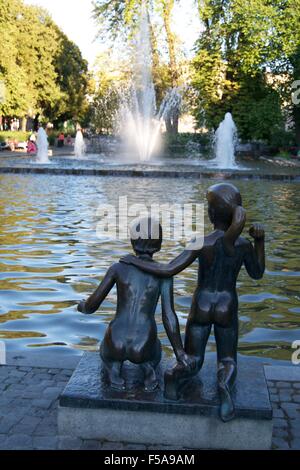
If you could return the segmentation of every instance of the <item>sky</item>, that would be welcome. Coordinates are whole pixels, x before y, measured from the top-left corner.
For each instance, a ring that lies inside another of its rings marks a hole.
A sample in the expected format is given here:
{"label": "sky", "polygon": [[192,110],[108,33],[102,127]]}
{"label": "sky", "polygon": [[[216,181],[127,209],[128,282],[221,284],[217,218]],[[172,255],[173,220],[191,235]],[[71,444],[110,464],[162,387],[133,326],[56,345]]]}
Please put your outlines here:
{"label": "sky", "polygon": [[[92,0],[25,0],[25,3],[38,5],[46,8],[51,15],[53,19],[69,38],[79,46],[84,58],[88,60],[91,67],[93,66],[97,54],[103,49],[103,45],[95,39],[97,35],[97,29],[94,21],[92,17]],[[190,51],[199,33],[200,23],[195,13],[196,9],[191,7],[195,0],[183,0],[180,5],[175,8],[174,21],[174,28],[176,33],[181,37],[186,49]]]}

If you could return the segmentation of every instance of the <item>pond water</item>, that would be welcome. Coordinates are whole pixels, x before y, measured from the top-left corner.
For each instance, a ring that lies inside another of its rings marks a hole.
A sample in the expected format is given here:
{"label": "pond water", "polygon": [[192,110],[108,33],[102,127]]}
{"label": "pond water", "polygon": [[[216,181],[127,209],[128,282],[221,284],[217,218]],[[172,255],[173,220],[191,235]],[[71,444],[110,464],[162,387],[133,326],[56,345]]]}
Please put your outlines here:
{"label": "pond water", "polygon": [[[116,290],[112,291],[98,312],[92,316],[81,315],[76,310],[75,303],[92,292],[110,265],[131,250],[129,243],[111,240],[99,240],[96,235],[97,211],[99,204],[108,203],[117,205],[119,196],[128,195],[128,203],[171,203],[204,202],[207,187],[216,181],[211,180],[159,179],[141,179],[137,178],[31,175],[0,175],[0,299],[0,340],[4,341],[9,351],[40,350],[47,351],[52,350],[70,353],[81,349],[96,350],[107,324],[113,318],[116,302]],[[238,288],[240,303],[240,335],[239,350],[241,354],[267,358],[273,360],[290,360],[292,352],[292,342],[300,339],[300,294],[299,289],[300,271],[299,248],[300,239],[299,224],[300,192],[298,183],[278,183],[262,181],[240,181],[234,183],[241,189],[248,215],[247,228],[253,221],[266,224],[266,240],[267,268],[264,280],[252,281],[243,269],[239,277]],[[197,262],[175,278],[175,305],[183,333],[196,282]],[[165,240],[162,251],[156,258],[165,262],[178,255],[183,248],[180,244],[170,240]],[[172,352],[161,323],[160,309],[158,309],[157,320],[161,339],[166,353]],[[215,350],[214,339],[211,335],[208,350]],[[206,233],[211,229],[206,218]]]}

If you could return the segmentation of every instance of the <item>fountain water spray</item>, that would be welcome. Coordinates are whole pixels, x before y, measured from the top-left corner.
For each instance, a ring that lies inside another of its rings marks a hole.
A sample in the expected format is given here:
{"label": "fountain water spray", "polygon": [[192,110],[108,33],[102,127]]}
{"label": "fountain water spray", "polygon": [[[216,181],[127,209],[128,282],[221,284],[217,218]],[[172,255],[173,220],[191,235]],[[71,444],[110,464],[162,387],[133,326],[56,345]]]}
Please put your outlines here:
{"label": "fountain water spray", "polygon": [[137,154],[141,161],[148,161],[159,147],[160,133],[163,122],[174,109],[180,109],[181,103],[181,92],[179,88],[170,89],[162,103],[158,112],[157,111],[155,90],[152,73],[152,52],[150,36],[150,28],[147,8],[143,2],[138,33],[136,38],[135,53],[135,60],[133,78],[133,82],[129,92],[129,96],[122,100],[119,112],[119,124],[124,133],[125,140],[129,148]]}
{"label": "fountain water spray", "polygon": [[74,151],[76,158],[82,158],[85,154],[86,150],[86,146],[84,140],[82,131],[80,127],[79,128],[78,126],[75,140]]}
{"label": "fountain water spray", "polygon": [[214,141],[215,158],[213,161],[219,168],[224,169],[236,168],[237,166],[235,159],[235,149],[237,142],[237,129],[232,117],[231,113],[227,112],[224,119],[220,124],[215,134]]}
{"label": "fountain water spray", "polygon": [[45,129],[41,126],[39,127],[37,138],[37,146],[38,150],[36,158],[36,162],[42,164],[46,164],[50,162],[48,156],[48,145],[49,147],[47,135]]}

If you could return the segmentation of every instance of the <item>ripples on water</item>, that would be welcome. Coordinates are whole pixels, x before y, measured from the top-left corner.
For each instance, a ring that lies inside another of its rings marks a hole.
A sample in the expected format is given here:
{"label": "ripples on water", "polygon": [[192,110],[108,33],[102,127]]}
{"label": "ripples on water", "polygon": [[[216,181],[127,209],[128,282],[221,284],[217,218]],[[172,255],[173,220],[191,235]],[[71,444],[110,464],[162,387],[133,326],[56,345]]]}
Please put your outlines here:
{"label": "ripples on water", "polygon": [[[0,340],[5,340],[8,350],[21,352],[25,348],[35,348],[73,351],[77,349],[96,349],[104,333],[107,323],[113,318],[116,301],[116,290],[112,291],[97,314],[88,317],[77,313],[74,304],[91,293],[110,265],[132,249],[128,243],[109,240],[100,241],[96,236],[96,211],[99,204],[104,203],[117,204],[119,196],[128,195],[129,203],[171,203],[204,202],[206,189],[213,181],[203,181],[168,179],[144,179],[55,176],[11,175],[0,175],[0,297]],[[291,343],[300,339],[300,304],[299,283],[300,273],[299,250],[299,219],[300,193],[298,184],[284,184],[240,181],[235,183],[240,188],[248,214],[248,225],[253,222],[266,223],[267,270],[263,281],[252,281],[243,269],[239,277],[238,288],[240,299],[240,336],[239,351],[243,354],[276,359],[290,360],[292,352]],[[175,305],[183,332],[191,301],[191,297],[196,284],[197,267],[197,262],[178,276],[175,281]],[[182,246],[172,241],[165,240],[162,251],[156,258],[166,262],[180,253]],[[158,309],[159,333],[167,353],[171,351],[163,329]],[[208,350],[215,350],[214,340],[211,336]]]}

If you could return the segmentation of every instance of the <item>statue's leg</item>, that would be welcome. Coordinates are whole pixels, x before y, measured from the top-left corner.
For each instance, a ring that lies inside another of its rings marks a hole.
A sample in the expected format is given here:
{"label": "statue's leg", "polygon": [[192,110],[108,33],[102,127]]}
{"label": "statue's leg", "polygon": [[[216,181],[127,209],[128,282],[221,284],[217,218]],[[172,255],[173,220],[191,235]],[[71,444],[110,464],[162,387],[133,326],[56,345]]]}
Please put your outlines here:
{"label": "statue's leg", "polygon": [[112,360],[108,355],[105,349],[105,345],[103,340],[100,349],[100,355],[104,366],[109,378],[110,384],[112,388],[120,391],[124,391],[126,389],[125,385],[125,381],[122,376],[122,371],[123,361]]}
{"label": "statue's leg", "polygon": [[189,379],[196,376],[202,367],[204,360],[206,346],[211,331],[212,325],[201,325],[193,323],[188,323],[186,328],[185,347],[186,353],[195,357],[196,359],[196,367],[193,371],[187,370],[182,364],[177,364],[171,369],[166,371],[164,379],[165,381],[165,397],[171,400],[179,400],[181,389],[185,386]]}
{"label": "statue's leg", "polygon": [[159,364],[161,360],[162,352],[161,348],[161,344],[159,340],[157,340],[155,350],[155,354],[152,360],[148,362],[142,364],[142,368],[144,373],[144,383],[145,391],[150,392],[155,390],[158,386],[158,381],[156,373],[156,369]]}
{"label": "statue's leg", "polygon": [[205,352],[207,344],[211,331],[212,327],[212,323],[206,324],[192,323],[188,322],[186,327],[185,344],[185,352],[189,355],[196,357],[197,361],[197,374],[201,368],[202,368],[205,356]]}
{"label": "statue's leg", "polygon": [[220,399],[221,400],[220,413],[221,419],[225,422],[229,421],[234,418],[235,411],[231,391],[232,387],[234,384],[237,372],[237,354],[238,332],[238,323],[236,318],[230,327],[223,327],[215,325],[215,335],[217,347],[218,365],[218,384]]}

